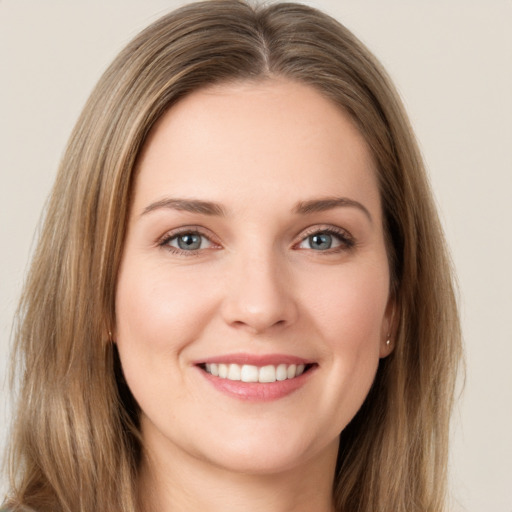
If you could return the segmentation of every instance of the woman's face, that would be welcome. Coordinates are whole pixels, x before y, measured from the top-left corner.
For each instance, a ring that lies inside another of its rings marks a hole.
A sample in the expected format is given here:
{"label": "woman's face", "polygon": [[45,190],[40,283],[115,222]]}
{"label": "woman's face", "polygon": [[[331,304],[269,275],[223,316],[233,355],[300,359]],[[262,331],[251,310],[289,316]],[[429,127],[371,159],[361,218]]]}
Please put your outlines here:
{"label": "woman's face", "polygon": [[374,379],[379,359],[390,352],[386,344],[390,316],[389,275],[376,173],[368,147],[349,117],[309,86],[282,80],[219,86],[191,94],[167,112],[152,132],[140,158],[116,298],[116,339],[126,380],[141,409],[142,432],[151,453],[176,459],[187,457],[237,471],[276,472],[318,459],[334,459],[340,433],[360,408]]}

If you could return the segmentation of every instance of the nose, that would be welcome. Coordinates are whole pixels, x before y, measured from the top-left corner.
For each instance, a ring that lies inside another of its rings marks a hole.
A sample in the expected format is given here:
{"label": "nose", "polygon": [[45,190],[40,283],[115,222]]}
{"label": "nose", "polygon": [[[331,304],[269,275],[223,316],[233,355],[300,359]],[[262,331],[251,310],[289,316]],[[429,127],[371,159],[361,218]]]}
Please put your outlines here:
{"label": "nose", "polygon": [[251,255],[253,256],[236,258],[236,262],[231,266],[226,285],[226,292],[222,306],[222,314],[225,322],[236,328],[244,329],[253,334],[263,333],[273,328],[289,326],[296,321],[298,314],[297,302],[294,293],[293,281],[290,270],[286,266],[286,262],[280,262],[276,255]]}

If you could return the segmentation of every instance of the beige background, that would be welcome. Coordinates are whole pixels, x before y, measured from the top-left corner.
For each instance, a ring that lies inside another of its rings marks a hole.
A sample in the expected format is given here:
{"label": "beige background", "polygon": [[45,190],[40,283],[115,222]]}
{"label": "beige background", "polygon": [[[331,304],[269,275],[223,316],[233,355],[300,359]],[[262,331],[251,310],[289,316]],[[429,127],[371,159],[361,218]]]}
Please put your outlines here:
{"label": "beige background", "polygon": [[[457,408],[453,426],[451,476],[454,511],[485,512],[512,512],[512,29],[512,0],[318,0],[307,2],[328,11],[354,31],[384,63],[395,80],[408,109],[426,159],[459,276],[464,329],[467,352],[467,379],[464,395]],[[0,383],[4,381],[11,320],[34,241],[33,235],[67,138],[85,99],[104,68],[131,37],[153,20],[182,2],[158,0],[70,0],[0,0]],[[7,390],[2,389],[0,404],[0,448],[4,444],[9,415]],[[0,491],[6,485],[0,479]]]}

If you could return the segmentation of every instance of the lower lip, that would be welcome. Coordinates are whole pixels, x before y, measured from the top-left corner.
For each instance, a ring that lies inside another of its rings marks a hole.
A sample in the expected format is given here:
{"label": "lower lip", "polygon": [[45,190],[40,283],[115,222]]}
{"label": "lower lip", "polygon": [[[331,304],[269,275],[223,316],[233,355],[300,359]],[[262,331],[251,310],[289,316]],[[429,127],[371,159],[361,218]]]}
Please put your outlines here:
{"label": "lower lip", "polygon": [[277,400],[283,398],[301,388],[307,381],[315,368],[313,367],[301,375],[292,379],[288,379],[281,381],[277,381],[270,383],[248,383],[241,381],[235,381],[214,376],[200,368],[198,368],[208,382],[212,385],[219,391],[227,395],[241,400],[265,402]]}

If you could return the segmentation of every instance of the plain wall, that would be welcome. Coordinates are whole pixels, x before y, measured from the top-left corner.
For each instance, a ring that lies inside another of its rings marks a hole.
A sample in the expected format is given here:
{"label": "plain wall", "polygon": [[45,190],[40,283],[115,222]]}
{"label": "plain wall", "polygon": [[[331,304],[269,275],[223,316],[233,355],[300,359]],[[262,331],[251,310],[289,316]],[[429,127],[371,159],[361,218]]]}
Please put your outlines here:
{"label": "plain wall", "polygon": [[[512,512],[512,50],[512,2],[508,0],[395,0],[319,0],[308,2],[329,12],[360,37],[386,66],[402,94],[426,160],[460,281],[461,307],[467,357],[467,377],[463,398],[459,401],[454,418],[451,467],[452,510],[474,512]],[[88,95],[103,70],[121,48],[144,26],[183,2],[156,0],[96,0],[71,2],[62,0],[0,0],[0,295],[0,383],[5,380],[11,322],[33,245],[35,229],[70,131]],[[3,387],[0,402],[0,449],[4,445],[9,416],[8,391]]]}

